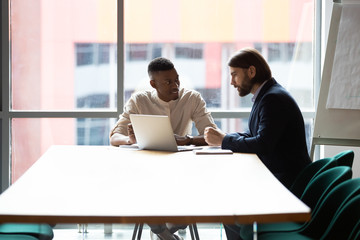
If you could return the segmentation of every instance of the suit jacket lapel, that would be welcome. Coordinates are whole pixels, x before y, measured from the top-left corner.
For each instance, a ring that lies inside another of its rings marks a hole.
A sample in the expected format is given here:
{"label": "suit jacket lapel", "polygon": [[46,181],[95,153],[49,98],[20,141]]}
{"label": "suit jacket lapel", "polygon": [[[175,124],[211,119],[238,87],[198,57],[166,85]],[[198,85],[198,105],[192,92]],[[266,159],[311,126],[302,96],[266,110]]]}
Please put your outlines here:
{"label": "suit jacket lapel", "polygon": [[255,119],[257,117],[259,110],[258,112],[258,107],[261,100],[264,95],[268,90],[271,86],[273,86],[276,82],[274,78],[271,78],[271,79],[267,81],[260,91],[258,95],[255,100],[254,104],[253,104],[249,119],[249,129],[252,135],[254,135],[258,124],[257,121],[259,120]]}

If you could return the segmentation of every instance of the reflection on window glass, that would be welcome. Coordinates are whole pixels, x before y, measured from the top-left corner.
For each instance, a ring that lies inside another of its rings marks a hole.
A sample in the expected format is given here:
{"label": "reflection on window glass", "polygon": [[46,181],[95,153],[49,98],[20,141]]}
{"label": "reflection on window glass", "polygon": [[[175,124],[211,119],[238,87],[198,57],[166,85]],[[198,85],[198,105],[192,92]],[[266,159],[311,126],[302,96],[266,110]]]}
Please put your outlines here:
{"label": "reflection on window glass", "polygon": [[98,59],[98,63],[101,64],[109,64],[110,60],[110,44],[98,44],[98,53],[99,51]]}
{"label": "reflection on window glass", "polygon": [[190,59],[202,59],[203,57],[203,48],[202,44],[176,44],[175,49],[175,58]]}
{"label": "reflection on window glass", "polygon": [[126,53],[126,59],[129,61],[150,61],[155,58],[162,56],[162,47],[163,47],[161,43],[155,43],[151,44],[127,44],[125,45]]}
{"label": "reflection on window glass", "polygon": [[[79,66],[85,65],[100,64],[110,64],[110,57],[115,54],[117,48],[116,44],[105,44],[91,43],[93,44],[86,43],[88,44],[82,43],[76,43],[75,45],[76,57],[76,65]],[[116,58],[114,62],[115,64],[116,62]]]}
{"label": "reflection on window glass", "polygon": [[127,56],[129,60],[130,61],[134,61],[147,60],[148,58],[148,44],[130,44],[127,48]]}
{"label": "reflection on window glass", "polygon": [[152,51],[152,58],[150,59],[158,58],[156,57],[161,57],[162,55],[162,44],[153,44]]}
{"label": "reflection on window glass", "polygon": [[280,44],[278,43],[269,43],[268,46],[268,56],[267,58],[268,62],[277,61],[281,61],[282,59],[281,57],[282,49],[280,49]]}
{"label": "reflection on window glass", "polygon": [[115,109],[117,101],[115,100],[117,85],[116,51],[117,39],[117,0],[75,0],[70,2],[54,0],[39,1],[35,0],[10,0],[11,73],[12,79],[11,88],[12,108],[16,110],[76,110],[78,99],[86,98],[95,95],[104,95],[113,100],[110,104],[101,106],[106,109]]}
{"label": "reflection on window glass", "polygon": [[115,123],[116,119],[87,118],[83,119],[63,118],[13,118],[11,124],[11,133],[12,145],[11,152],[12,156],[11,165],[11,169],[12,183],[16,181],[26,170],[44,154],[47,149],[53,145],[109,145],[109,131]]}
{"label": "reflection on window glass", "polygon": [[75,119],[54,119],[14,118],[11,123],[11,134],[12,144],[11,153],[12,157],[11,164],[11,183],[15,181],[52,145],[56,144],[63,145],[70,145],[75,144],[75,135],[74,131],[75,123]]}
{"label": "reflection on window glass", "polygon": [[294,50],[295,44],[293,43],[269,43],[268,46],[268,54],[267,58],[268,62],[270,62],[283,61],[284,63],[289,62],[291,62],[293,57],[294,57]]}
{"label": "reflection on window glass", "polygon": [[227,118],[225,119],[214,119],[215,122],[219,129],[220,128],[223,132],[227,133],[238,132],[243,132],[247,130],[248,130],[248,119],[246,118]]}
{"label": "reflection on window glass", "polygon": [[[269,63],[276,80],[290,91],[299,104],[301,108],[313,108],[313,81],[312,44],[314,1],[310,0],[259,1],[217,0],[180,0],[168,1],[146,0],[125,0],[125,47],[127,52],[125,58],[125,101],[132,92],[150,88],[147,73],[147,65],[151,59],[158,56],[153,55],[153,45],[160,45],[159,53],[173,61],[180,77],[181,86],[194,89],[201,93],[209,107],[232,110],[252,106],[248,99],[239,97],[236,91],[230,84],[227,62],[231,55],[241,48],[246,47],[254,47],[259,50]],[[140,23],[138,19],[148,19]]]}
{"label": "reflection on window glass", "polygon": [[75,47],[76,47],[76,60],[77,66],[88,65],[93,64],[94,62],[94,48],[93,44],[77,43]]}
{"label": "reflection on window glass", "polygon": [[94,94],[90,95],[87,95],[83,97],[79,97],[77,100],[77,107],[80,108],[101,108],[108,107],[109,105],[109,95],[105,94]]}
{"label": "reflection on window glass", "polygon": [[313,135],[312,136],[314,124],[314,119],[304,119],[305,127],[306,140],[307,148],[310,155],[311,146],[311,142]]}
{"label": "reflection on window glass", "polygon": [[77,119],[77,127],[76,125],[77,133],[77,145],[109,145],[109,138],[110,126],[111,122],[107,119],[96,119],[87,118],[83,119]]}

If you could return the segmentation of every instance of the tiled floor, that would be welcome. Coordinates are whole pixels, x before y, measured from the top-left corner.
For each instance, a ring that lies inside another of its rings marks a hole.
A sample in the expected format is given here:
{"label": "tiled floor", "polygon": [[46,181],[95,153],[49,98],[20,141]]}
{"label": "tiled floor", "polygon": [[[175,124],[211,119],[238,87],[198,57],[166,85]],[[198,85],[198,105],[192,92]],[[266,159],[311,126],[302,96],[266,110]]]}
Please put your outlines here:
{"label": "tiled floor", "polygon": [[[54,229],[54,240],[95,240],[131,240],[133,232],[134,225],[130,224],[112,224],[112,234],[104,234],[104,224],[89,224],[88,227],[87,233],[79,233],[77,225],[57,225]],[[197,224],[200,240],[226,240],[226,236],[221,224]],[[150,240],[150,230],[146,224],[144,227],[142,234],[142,240]],[[191,238],[189,229],[187,228],[185,232],[180,232],[179,236],[181,236],[186,240],[190,240]]]}

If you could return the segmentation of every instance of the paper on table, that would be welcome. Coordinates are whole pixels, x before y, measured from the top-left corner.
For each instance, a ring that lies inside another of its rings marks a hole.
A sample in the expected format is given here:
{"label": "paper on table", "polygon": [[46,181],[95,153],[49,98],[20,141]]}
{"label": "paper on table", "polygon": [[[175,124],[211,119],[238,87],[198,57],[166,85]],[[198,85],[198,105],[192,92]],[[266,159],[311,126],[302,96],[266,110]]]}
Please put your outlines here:
{"label": "paper on table", "polygon": [[345,4],[343,7],[340,22],[335,52],[328,98],[326,107],[329,108],[356,109],[360,109],[360,43],[359,45],[360,37],[359,23],[360,21],[360,4]]}
{"label": "paper on table", "polygon": [[193,150],[193,153],[196,154],[233,154],[233,152],[231,150],[227,149],[221,149],[221,147],[203,147],[205,148]]}

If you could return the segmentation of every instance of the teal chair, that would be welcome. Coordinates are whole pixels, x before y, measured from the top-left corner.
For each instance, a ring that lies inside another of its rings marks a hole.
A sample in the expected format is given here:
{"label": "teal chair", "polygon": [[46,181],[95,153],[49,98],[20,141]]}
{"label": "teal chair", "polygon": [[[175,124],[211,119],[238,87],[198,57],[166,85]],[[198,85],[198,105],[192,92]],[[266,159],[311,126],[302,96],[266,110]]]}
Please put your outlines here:
{"label": "teal chair", "polygon": [[360,229],[355,236],[354,234],[354,237],[348,239],[351,240],[360,240]]}
{"label": "teal chair", "polygon": [[34,237],[29,235],[12,234],[0,234],[0,240],[36,240],[38,239]]}
{"label": "teal chair", "polygon": [[336,162],[337,160],[338,166],[347,166],[352,167],[354,158],[354,152],[351,150],[346,150],[339,153],[332,157]]}
{"label": "teal chair", "polygon": [[322,172],[335,166],[336,166],[336,162],[332,161],[332,159],[330,158],[325,158],[313,162],[305,167],[300,173],[297,177],[292,185],[289,190],[296,196],[300,198],[309,182],[318,174]]}
{"label": "teal chair", "polygon": [[360,240],[360,218],[357,224],[356,227],[355,226],[351,234],[350,235],[349,240]]}
{"label": "teal chair", "polygon": [[[316,177],[306,188],[303,195],[299,198],[312,209],[312,216],[314,216],[319,208],[322,202],[333,188],[344,182],[352,178],[352,171],[350,167],[346,166],[339,166],[327,170]],[[283,223],[258,224],[257,229],[257,234],[260,235],[266,232],[287,231],[298,231],[308,223],[288,222]],[[245,240],[253,239],[253,229],[251,225],[242,225],[240,233],[241,237]]]}
{"label": "teal chair", "polygon": [[53,239],[54,235],[53,230],[51,226],[47,224],[40,224],[18,223],[3,223],[5,224],[0,224],[0,237],[4,234],[9,235],[18,235],[16,234],[25,235],[29,235],[34,237],[39,240],[49,240]]}
{"label": "teal chair", "polygon": [[359,233],[356,233],[352,236],[354,230],[359,223],[360,217],[360,195],[357,195],[346,203],[337,213],[334,217],[324,233],[320,238],[316,238],[307,236],[303,234],[296,232],[282,232],[266,233],[259,236],[258,237],[259,240],[296,240],[311,240],[315,239],[326,240],[353,240],[353,236],[358,237]]}
{"label": "teal chair", "polygon": [[351,150],[347,150],[339,153],[330,158],[326,158],[318,160],[313,162],[303,169],[297,177],[292,185],[289,190],[296,196],[300,198],[309,182],[313,179],[319,174],[333,167],[338,166],[348,166],[352,168],[354,156],[354,152]]}
{"label": "teal chair", "polygon": [[324,233],[327,227],[330,223],[333,217],[337,215],[338,209],[342,209],[343,206],[353,198],[360,195],[360,177],[355,179],[350,179],[340,184],[333,189],[320,205],[318,211],[313,215],[311,220],[304,225],[299,232],[304,235],[313,237],[314,238],[320,238]]}

